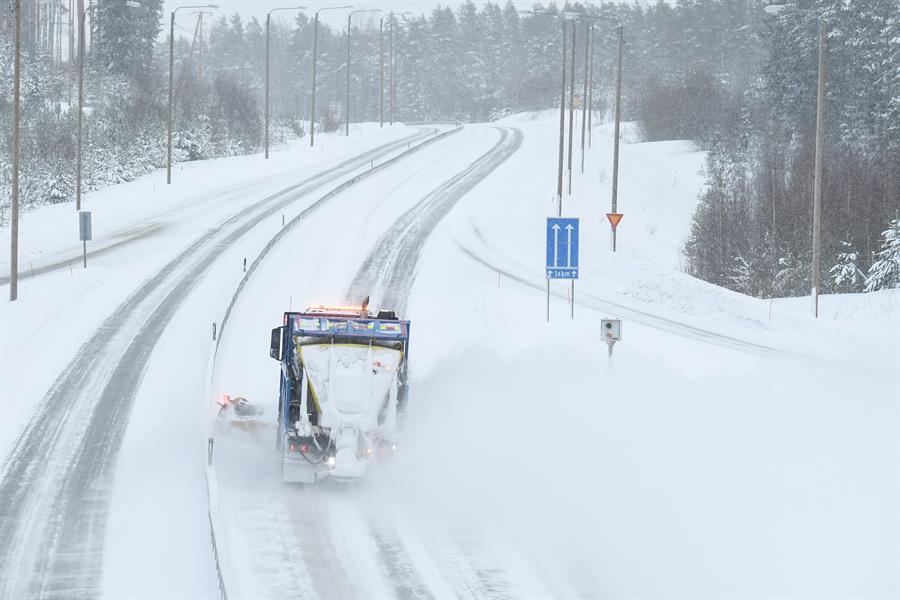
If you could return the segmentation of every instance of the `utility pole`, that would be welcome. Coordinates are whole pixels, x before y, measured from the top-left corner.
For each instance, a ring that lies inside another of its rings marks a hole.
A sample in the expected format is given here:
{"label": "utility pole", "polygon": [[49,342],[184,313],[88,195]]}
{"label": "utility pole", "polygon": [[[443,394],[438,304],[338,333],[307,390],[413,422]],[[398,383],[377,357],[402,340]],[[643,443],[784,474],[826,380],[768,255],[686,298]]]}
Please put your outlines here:
{"label": "utility pole", "polygon": [[197,12],[198,18],[195,27],[195,31],[191,43],[188,61],[185,69],[183,69],[182,76],[182,85],[184,86],[186,82],[188,87],[190,86],[192,77],[192,59],[194,51],[200,31],[200,28],[202,20],[202,12]]}
{"label": "utility pole", "polygon": [[82,140],[83,118],[83,80],[85,53],[85,21],[86,11],[84,5],[84,0],[78,0],[78,20],[79,24],[78,41],[78,67],[79,71],[78,84],[78,104],[77,127],[76,183],[76,211],[81,210],[82,174]]}
{"label": "utility pole", "polygon": [[584,73],[584,85],[582,98],[581,141],[581,174],[584,174],[586,128],[587,118],[588,94],[589,66],[589,55],[592,42],[593,23],[588,23],[585,40]]}
{"label": "utility pole", "polygon": [[569,121],[568,134],[569,138],[568,147],[568,159],[567,163],[568,173],[568,193],[571,197],[572,187],[572,155],[573,149],[574,111],[575,70],[576,52],[576,27],[577,23],[573,19],[572,28],[572,35],[571,44],[572,48],[571,55],[571,70],[570,83],[569,106]]}
{"label": "utility pole", "polygon": [[191,46],[189,66],[193,67],[192,57],[196,46],[198,55],[197,70],[197,81],[198,89],[202,88],[202,62],[203,60],[202,53],[204,38],[203,16],[208,15],[212,15],[212,13],[203,11],[196,11],[192,13],[198,15],[198,19],[194,37]]}
{"label": "utility pole", "polygon": [[[612,190],[611,213],[617,214],[617,198],[620,134],[621,106],[622,84],[622,69],[623,47],[624,41],[622,24],[617,25],[617,68],[616,95],[614,137],[613,175]],[[612,251],[616,251],[617,234],[615,226],[612,229]]]}
{"label": "utility pole", "polygon": [[820,271],[821,253],[821,209],[822,179],[824,144],[824,101],[826,76],[826,25],[823,19],[819,21],[818,75],[816,125],[815,166],[814,199],[813,214],[812,291],[814,310],[814,317],[818,318],[819,310]]}
{"label": "utility pole", "polygon": [[561,19],[562,27],[562,53],[561,76],[560,113],[560,122],[559,145],[557,195],[558,212],[558,216],[561,216],[562,210],[563,181],[564,154],[565,152],[565,100],[566,78],[567,38],[567,19]]}
{"label": "utility pole", "polygon": [[11,242],[10,255],[10,301],[15,301],[17,297],[18,269],[18,231],[19,209],[19,180],[20,158],[20,93],[21,71],[21,0],[15,0],[14,49],[13,117],[12,156],[12,182],[10,238]]}

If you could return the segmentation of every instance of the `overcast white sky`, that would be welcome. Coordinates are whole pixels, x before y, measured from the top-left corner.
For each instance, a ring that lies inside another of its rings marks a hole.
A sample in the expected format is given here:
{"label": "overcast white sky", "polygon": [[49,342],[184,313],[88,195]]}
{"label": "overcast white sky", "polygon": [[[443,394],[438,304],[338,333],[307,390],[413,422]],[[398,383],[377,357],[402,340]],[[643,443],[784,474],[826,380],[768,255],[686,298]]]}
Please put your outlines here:
{"label": "overcast white sky", "polygon": [[[311,0],[165,0],[166,24],[168,23],[168,13],[173,9],[180,6],[191,6],[207,4],[218,4],[220,8],[215,11],[216,15],[223,13],[232,14],[236,12],[247,18],[255,15],[260,22],[264,21],[266,13],[273,8],[300,5],[308,7],[307,14],[312,14],[315,10],[329,6],[352,5],[357,9],[378,8],[387,11],[403,12],[408,11],[418,16],[423,13],[427,15],[437,5],[455,7],[464,4],[464,0],[445,0],[441,2],[424,0],[335,0],[331,1]],[[320,14],[320,22],[326,22],[333,27],[344,27],[346,22],[346,11],[327,11]],[[181,10],[177,15],[177,24],[183,27],[188,27],[195,21],[196,17],[191,16],[191,10]],[[515,4],[521,9],[529,9],[534,0],[515,0]],[[480,6],[485,3],[480,0],[475,0],[476,5]],[[501,6],[505,5],[506,0],[498,0]],[[365,18],[364,14],[357,18]],[[288,15],[287,11],[281,15]]]}

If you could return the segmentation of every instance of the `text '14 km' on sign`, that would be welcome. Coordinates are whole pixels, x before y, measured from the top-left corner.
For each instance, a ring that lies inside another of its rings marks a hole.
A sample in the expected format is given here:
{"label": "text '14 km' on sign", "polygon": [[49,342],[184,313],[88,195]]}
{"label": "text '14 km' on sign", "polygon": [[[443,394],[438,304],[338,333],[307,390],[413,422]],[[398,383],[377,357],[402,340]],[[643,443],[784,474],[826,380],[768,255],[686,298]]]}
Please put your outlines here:
{"label": "text '14 km' on sign", "polygon": [[575,218],[547,218],[546,245],[546,271],[548,279],[578,279],[578,271],[579,220]]}

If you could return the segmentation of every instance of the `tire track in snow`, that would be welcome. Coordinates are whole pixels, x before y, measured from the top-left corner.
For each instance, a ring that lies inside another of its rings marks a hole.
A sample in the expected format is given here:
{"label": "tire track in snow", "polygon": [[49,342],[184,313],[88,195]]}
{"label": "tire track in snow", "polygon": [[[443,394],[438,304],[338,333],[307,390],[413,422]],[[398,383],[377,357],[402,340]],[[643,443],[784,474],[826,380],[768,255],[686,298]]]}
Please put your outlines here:
{"label": "tire track in snow", "polygon": [[[415,266],[430,233],[459,200],[513,154],[522,143],[522,132],[512,129],[499,129],[500,141],[461,172],[447,180],[399,218],[389,231],[380,237],[353,279],[347,296],[360,296],[374,284],[390,293],[384,300],[405,311],[406,300],[414,280]],[[305,557],[312,557],[315,568],[307,568],[312,586],[321,593],[334,596],[335,589],[327,587],[328,582],[340,581],[340,591],[347,594],[358,591],[351,582],[344,581],[342,577],[353,575],[338,559],[341,527],[334,527],[333,518],[345,519],[349,514],[345,511],[338,515],[314,506],[300,515],[291,510],[291,519]],[[381,577],[391,584],[394,597],[433,599],[447,594],[437,593],[423,581],[420,569],[433,572],[437,570],[432,562],[424,568],[409,557],[409,542],[404,540],[392,523],[380,524],[363,510],[351,514],[359,515],[364,533],[371,542]],[[457,584],[455,591],[466,597],[490,597],[489,590],[499,591],[508,587],[488,570],[478,572],[460,555],[459,569],[465,572],[468,583],[460,585],[460,575],[454,578]],[[252,264],[234,295],[223,320],[219,342],[225,337],[225,326],[236,302],[256,270],[270,252],[296,223],[292,221],[269,242]],[[310,490],[299,490],[298,494],[287,494],[305,507],[317,500],[309,496]],[[331,560],[322,557],[324,547]],[[482,590],[473,595],[472,588]]]}
{"label": "tire track in snow", "polygon": [[115,465],[133,403],[154,346],[183,300],[224,250],[265,219],[319,187],[365,166],[371,161],[399,151],[410,142],[429,136],[429,130],[363,153],[267,197],[230,218],[195,241],[122,302],[78,352],[41,401],[33,416],[0,469],[0,598],[92,598],[99,595],[107,510]]}
{"label": "tire track in snow", "polygon": [[[418,260],[432,231],[463,197],[514,154],[521,145],[524,136],[519,129],[499,128],[500,138],[497,144],[477,159],[467,168],[442,184],[400,217],[388,231],[381,236],[355,275],[347,291],[347,299],[359,299],[369,294],[372,305],[391,309],[405,316],[409,294],[415,279]],[[369,527],[377,545],[379,561],[385,573],[395,585],[395,597],[433,599],[432,593],[421,579],[396,531],[382,527],[372,519]],[[479,572],[476,576],[482,586],[498,590],[504,587],[493,574]]]}
{"label": "tire track in snow", "polygon": [[395,598],[410,599],[434,600],[434,596],[426,586],[410,561],[404,547],[393,532],[378,525],[375,521],[370,521],[370,531],[377,545],[378,561],[385,575],[394,585]]}
{"label": "tire track in snow", "polygon": [[409,293],[414,282],[417,264],[428,237],[441,220],[447,215],[457,202],[518,150],[524,138],[520,130],[507,128],[498,128],[502,138],[496,145],[477,159],[466,169],[442,184],[400,217],[388,231],[382,235],[357,272],[347,292],[348,299],[357,299],[369,295],[371,304],[389,307],[399,314],[405,314]]}

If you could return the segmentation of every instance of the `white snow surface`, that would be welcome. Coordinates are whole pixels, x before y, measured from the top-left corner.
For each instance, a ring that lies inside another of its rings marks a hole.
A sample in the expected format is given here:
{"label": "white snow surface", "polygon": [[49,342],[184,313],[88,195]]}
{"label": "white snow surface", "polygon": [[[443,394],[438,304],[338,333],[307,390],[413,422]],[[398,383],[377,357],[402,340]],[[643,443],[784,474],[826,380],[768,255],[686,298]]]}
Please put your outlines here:
{"label": "white snow surface", "polygon": [[[376,123],[352,128],[350,138],[323,134],[313,149],[298,143],[272,153],[268,163],[259,154],[176,166],[171,187],[166,188],[164,171],[84,196],[84,206],[94,212],[94,241],[89,243],[88,269],[81,269],[80,245],[73,230],[73,204],[45,207],[24,215],[21,227],[19,300],[0,304],[0,457],[3,462],[43,396],[85,342],[124,298],[195,240],[236,213],[274,193],[327,170],[372,148],[417,134],[417,129],[400,126],[380,130]],[[250,257],[281,227],[281,215],[272,216],[224,252],[178,311],[151,357],[122,445],[111,498],[103,566],[103,595],[110,598],[212,597],[218,593],[211,555],[204,470],[209,413],[204,398],[204,379],[212,323],[219,320],[242,273],[243,258]],[[370,165],[368,164],[331,181],[324,181],[284,209],[289,220],[316,199]],[[9,229],[1,229],[0,236],[8,245]],[[8,283],[2,283],[0,293],[8,299]]]}
{"label": "white snow surface", "polygon": [[[277,404],[278,364],[267,356],[269,333],[286,310],[343,301],[349,283],[376,240],[401,214],[498,142],[494,126],[470,126],[355,186],[289,233],[263,262],[239,298],[219,344],[210,396],[203,395],[212,321],[218,322],[247,263],[280,228],[281,221],[261,225],[224,253],[181,308],[154,352],[125,437],[115,481],[103,566],[104,597],[211,597],[218,593],[211,562],[204,467],[208,432],[216,436],[213,486],[220,553],[226,553],[231,597],[625,598],[630,597],[898,597],[900,462],[900,292],[822,297],[822,319],[811,319],[808,299],[756,300],[693,279],[680,272],[682,247],[702,183],[703,154],[684,142],[640,143],[637,130],[626,126],[620,164],[618,253],[608,252],[612,127],[596,123],[582,176],[576,149],[572,196],[564,196],[563,215],[581,217],[581,277],[575,285],[575,319],[569,319],[568,284],[553,283],[550,322],[545,322],[544,219],[555,214],[557,114],[549,111],[506,118],[495,125],[519,128],[526,134],[520,150],[463,198],[427,240],[409,297],[411,398],[399,455],[359,487],[282,485],[273,428],[247,432],[223,427],[212,418],[218,394],[243,395],[260,405],[271,423]],[[18,302],[2,304],[0,458],[6,453],[37,403],[86,338],[121,299],[203,231],[248,203],[292,183],[294,159],[322,168],[410,129],[379,132],[365,126],[349,141],[322,135],[324,150],[296,148],[275,155],[281,166],[247,175],[264,162],[258,156],[196,164],[193,178],[163,204],[148,179],[88,195],[86,207],[96,207],[95,237],[144,236],[94,259],[86,271],[64,269],[23,280]],[[27,216],[28,260],[51,262],[73,255],[70,207],[43,209]],[[623,317],[623,339],[608,358],[598,320]],[[335,183],[292,205],[288,220]],[[136,229],[152,215],[161,228]]]}
{"label": "white snow surface", "polygon": [[[898,592],[898,294],[823,298],[823,319],[810,318],[807,300],[759,301],[693,279],[680,272],[680,252],[702,182],[703,155],[684,142],[641,144],[632,128],[623,145],[619,206],[625,214],[616,255],[610,254],[607,220],[612,142],[607,125],[597,126],[584,176],[575,175],[572,197],[564,197],[564,215],[582,218],[582,277],[576,285],[575,319],[568,319],[567,284],[554,284],[550,324],[545,323],[544,218],[554,213],[556,120],[552,114],[516,116],[499,123],[525,131],[523,148],[463,200],[433,234],[419,263],[407,315],[411,320],[411,410],[398,459],[357,489],[281,486],[272,432],[220,434],[217,462],[228,551],[237,553],[237,597],[313,595],[320,597],[717,597],[891,597]],[[465,144],[470,158],[496,137],[489,127],[467,127],[465,132],[405,166],[404,177],[388,172],[347,197],[360,206],[343,210],[357,236],[346,244],[329,243],[329,231],[312,222],[288,236],[244,292],[220,347],[214,382],[215,393],[244,393],[274,412],[279,367],[265,355],[266,334],[288,308],[341,299],[363,254],[399,212],[441,182],[423,174],[437,168],[445,180],[460,169],[457,144]],[[609,315],[624,318],[624,339],[608,359],[598,322]],[[283,260],[303,255],[311,266],[298,278],[284,277]],[[244,513],[262,508],[277,519],[244,521]]]}
{"label": "white snow surface", "polygon": [[[83,209],[93,212],[93,241],[88,242],[88,269],[83,269],[74,202],[49,206],[24,214],[20,226],[20,277],[17,303],[3,302],[0,317],[0,388],[8,392],[0,408],[0,462],[4,457],[37,403],[82,344],[131,291],[208,230],[261,199],[379,145],[411,135],[416,130],[400,126],[379,131],[378,124],[364,124],[353,128],[350,138],[324,134],[311,149],[303,139],[271,154],[268,162],[256,155],[179,164],[173,168],[173,184],[167,188],[164,169],[129,183],[113,186],[85,195]],[[232,252],[230,274],[221,288],[222,299],[231,297],[230,282],[239,277],[243,258],[252,253]],[[4,279],[0,291],[8,299],[9,254],[0,255],[0,274]],[[200,323],[205,331],[222,316],[220,311],[208,311]],[[282,223],[278,214],[259,238],[263,244]],[[337,185],[331,181],[308,195],[306,205]],[[0,228],[0,245],[9,248],[9,227]],[[291,219],[305,204],[301,203],[285,213]],[[55,266],[54,270],[41,274],[41,269]]]}

